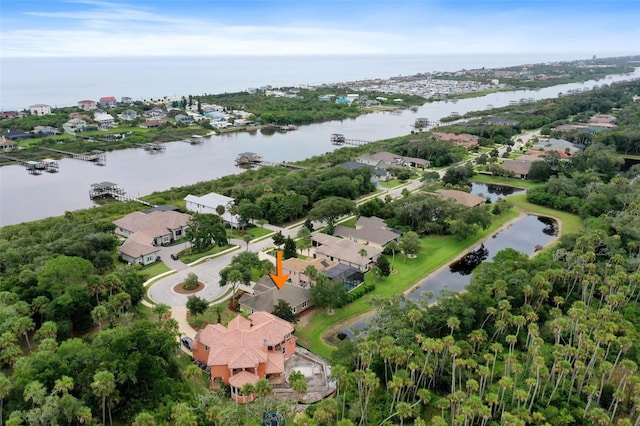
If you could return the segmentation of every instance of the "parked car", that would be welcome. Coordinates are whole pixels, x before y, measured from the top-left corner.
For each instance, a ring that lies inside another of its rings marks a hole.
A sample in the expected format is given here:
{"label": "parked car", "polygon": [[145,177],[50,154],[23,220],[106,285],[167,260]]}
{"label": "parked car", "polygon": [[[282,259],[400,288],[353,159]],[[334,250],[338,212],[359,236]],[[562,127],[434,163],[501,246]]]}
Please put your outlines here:
{"label": "parked car", "polygon": [[193,339],[187,336],[185,336],[181,338],[181,342],[185,348],[189,350],[189,351],[193,350],[191,346],[193,342]]}
{"label": "parked car", "polygon": [[178,254],[176,253],[174,253],[170,255],[173,260],[178,260],[179,258]]}

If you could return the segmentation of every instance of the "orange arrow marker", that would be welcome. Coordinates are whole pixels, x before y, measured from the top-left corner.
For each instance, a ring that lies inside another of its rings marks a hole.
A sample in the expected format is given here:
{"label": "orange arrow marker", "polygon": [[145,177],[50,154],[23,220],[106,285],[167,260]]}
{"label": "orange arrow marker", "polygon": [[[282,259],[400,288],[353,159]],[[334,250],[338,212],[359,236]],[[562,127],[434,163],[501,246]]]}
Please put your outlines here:
{"label": "orange arrow marker", "polygon": [[277,251],[276,262],[276,274],[270,274],[271,278],[279,289],[283,287],[289,276],[289,274],[282,274],[282,251]]}

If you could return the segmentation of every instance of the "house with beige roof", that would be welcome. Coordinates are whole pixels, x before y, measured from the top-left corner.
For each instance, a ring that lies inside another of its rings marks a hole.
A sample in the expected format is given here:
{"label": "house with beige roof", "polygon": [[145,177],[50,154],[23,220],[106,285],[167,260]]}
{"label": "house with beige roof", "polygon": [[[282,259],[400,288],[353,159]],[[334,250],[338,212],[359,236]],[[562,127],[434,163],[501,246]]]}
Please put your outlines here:
{"label": "house with beige roof", "polygon": [[[351,266],[358,269],[363,272],[367,271],[381,253],[383,249],[370,245],[364,245],[348,239],[344,239],[321,233],[312,235],[312,244],[315,248],[315,257],[322,258]],[[360,253],[363,249],[365,253],[363,257]]]}
{"label": "house with beige roof", "polygon": [[239,403],[246,403],[254,400],[256,395],[242,395],[240,388],[247,383],[255,384],[259,379],[266,379],[273,385],[285,383],[285,361],[295,354],[296,348],[296,337],[292,334],[294,330],[293,324],[269,313],[260,311],[253,313],[246,318],[239,316],[232,319],[226,327],[220,324],[208,325],[196,334],[192,347],[194,359],[209,367],[211,388],[219,389],[222,384],[230,386],[232,398]]}
{"label": "house with beige roof", "polygon": [[334,231],[334,235],[365,245],[372,245],[378,248],[383,249],[386,244],[400,237],[399,233],[389,230],[382,219],[375,217],[361,217],[357,220],[355,228],[342,225],[337,225]]}
{"label": "house with beige roof", "polygon": [[134,212],[113,222],[116,227],[114,233],[126,239],[119,249],[120,258],[129,263],[139,263],[145,265],[155,262],[158,256],[160,246],[169,244],[184,237],[191,215],[173,211],[164,211],[156,210],[148,213]]}
{"label": "house with beige roof", "polygon": [[443,199],[451,200],[457,203],[466,207],[475,207],[484,204],[486,201],[486,199],[482,197],[462,191],[454,190],[443,189],[439,189],[435,191],[435,195]]}
{"label": "house with beige roof", "polygon": [[289,275],[288,283],[298,286],[305,287],[309,287],[311,283],[311,278],[306,275],[305,271],[308,266],[313,266],[318,273],[336,264],[323,258],[308,258],[304,259],[294,258],[290,258],[282,261],[282,267],[283,273]]}
{"label": "house with beige roof", "polygon": [[461,146],[467,149],[471,149],[479,146],[479,137],[475,135],[466,134],[462,133],[463,134],[448,133],[434,132],[430,135],[438,141],[446,141],[450,142],[455,146]]}

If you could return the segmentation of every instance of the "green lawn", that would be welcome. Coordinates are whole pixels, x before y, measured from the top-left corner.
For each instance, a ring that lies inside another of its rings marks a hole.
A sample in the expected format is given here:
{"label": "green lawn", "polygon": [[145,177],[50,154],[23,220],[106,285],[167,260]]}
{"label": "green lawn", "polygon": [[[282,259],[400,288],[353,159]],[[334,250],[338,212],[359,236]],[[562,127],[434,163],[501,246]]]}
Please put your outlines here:
{"label": "green lawn", "polygon": [[213,255],[232,248],[236,248],[238,247],[233,245],[229,245],[225,247],[220,247],[216,246],[206,251],[201,253],[180,255],[180,258],[183,262],[188,264],[205,257]]}
{"label": "green lawn", "polygon": [[381,187],[388,188],[393,188],[399,185],[406,183],[406,181],[402,181],[397,179],[391,179],[393,180],[385,181],[380,181],[379,184]]}
{"label": "green lawn", "polygon": [[[520,213],[515,210],[511,210],[499,218],[486,230],[464,240],[460,240],[452,236],[430,236],[421,238],[421,251],[415,259],[407,259],[405,264],[402,255],[396,255],[394,268],[398,271],[381,281],[377,281],[375,290],[354,302],[340,309],[335,310],[334,315],[328,315],[325,309],[319,309],[313,312],[305,327],[296,330],[296,334],[301,345],[326,358],[330,357],[333,348],[325,343],[322,339],[323,333],[338,322],[372,309],[369,303],[372,297],[389,298],[404,291],[423,277],[429,274],[450,261],[463,252],[474,246],[479,241],[489,235],[505,223],[517,217]],[[365,276],[367,283],[374,278],[370,273]]]}
{"label": "green lawn", "polygon": [[259,238],[268,235],[274,231],[265,228],[254,226],[256,227],[250,227],[245,230],[244,233],[240,231],[233,229],[235,230],[228,231],[228,237],[233,238],[242,239],[245,234],[247,233],[252,236],[253,239]]}
{"label": "green lawn", "polygon": [[160,261],[158,261],[151,265],[143,268],[140,272],[147,276],[147,279],[154,277],[162,273],[166,272],[170,270],[170,268]]}
{"label": "green lawn", "polygon": [[516,194],[518,195],[509,196],[508,199],[513,205],[521,209],[531,212],[556,218],[562,222],[562,234],[568,234],[577,232],[584,227],[582,220],[579,216],[545,207],[530,203],[526,199],[526,194]]}

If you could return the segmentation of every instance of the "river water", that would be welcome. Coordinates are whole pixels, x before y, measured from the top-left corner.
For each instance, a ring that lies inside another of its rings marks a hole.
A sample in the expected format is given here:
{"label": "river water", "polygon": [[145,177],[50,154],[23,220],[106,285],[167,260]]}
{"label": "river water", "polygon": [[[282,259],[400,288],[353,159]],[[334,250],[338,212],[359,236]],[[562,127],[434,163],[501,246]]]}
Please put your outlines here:
{"label": "river water", "polygon": [[31,175],[20,165],[0,167],[0,227],[62,214],[66,211],[88,208],[94,205],[88,196],[90,184],[106,181],[115,182],[131,196],[140,196],[169,188],[217,178],[229,174],[241,172],[233,163],[238,153],[248,151],[257,152],[270,161],[295,161],[332,151],[337,147],[330,143],[331,133],[340,133],[351,139],[378,140],[406,135],[413,129],[412,125],[418,117],[436,121],[455,112],[462,114],[467,112],[486,109],[488,105],[500,107],[523,98],[544,99],[556,98],[559,92],[586,88],[640,77],[640,67],[629,75],[616,75],[606,79],[559,85],[539,90],[520,90],[490,94],[482,97],[465,99],[454,102],[441,101],[423,104],[416,112],[405,110],[400,113],[377,112],[351,119],[300,126],[297,131],[270,134],[244,132],[206,138],[202,145],[193,145],[183,142],[168,143],[165,152],[151,154],[141,149],[131,149],[108,152],[106,166],[97,166],[91,163],[70,159],[60,160],[60,173]]}
{"label": "river water", "polygon": [[[416,285],[414,290],[407,295],[406,299],[416,302],[425,297],[428,303],[433,303],[445,291],[461,292],[471,282],[472,272],[480,263],[492,260],[496,253],[506,248],[512,248],[524,254],[531,255],[538,249],[551,243],[557,239],[557,224],[555,220],[534,215],[524,215],[513,222],[508,226],[471,250],[460,259],[442,268],[419,281]],[[362,331],[370,323],[371,317],[353,323],[349,328],[340,331],[346,336],[354,337],[354,330]]]}

